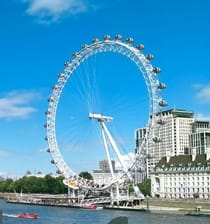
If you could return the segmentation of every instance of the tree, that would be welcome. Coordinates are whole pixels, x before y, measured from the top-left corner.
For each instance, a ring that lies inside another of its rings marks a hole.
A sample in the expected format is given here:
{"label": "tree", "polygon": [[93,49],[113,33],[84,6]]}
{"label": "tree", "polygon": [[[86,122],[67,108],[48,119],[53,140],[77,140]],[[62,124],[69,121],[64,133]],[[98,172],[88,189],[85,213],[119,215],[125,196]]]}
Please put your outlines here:
{"label": "tree", "polygon": [[92,175],[88,172],[86,171],[84,171],[80,173],[79,176],[85,179],[89,180],[93,180],[93,179]]}
{"label": "tree", "polygon": [[150,179],[146,179],[143,183],[139,183],[138,186],[141,191],[144,195],[144,196],[151,195],[151,180]]}
{"label": "tree", "polygon": [[46,188],[47,186],[47,192],[50,194],[54,194],[55,190],[54,187],[55,189],[55,182],[53,177],[49,175],[46,175],[45,178]]}
{"label": "tree", "polygon": [[9,178],[5,180],[0,182],[0,192],[10,192],[11,190],[10,186],[13,184],[13,180],[10,178]]}
{"label": "tree", "polygon": [[67,189],[63,182],[64,178],[60,176],[55,178],[50,175],[46,175],[45,177],[27,176],[25,176],[15,181],[11,180],[13,179],[8,179],[1,181],[0,182],[0,192],[11,192],[15,191],[18,193],[22,192],[27,193],[36,193],[55,194],[63,194],[67,193]]}

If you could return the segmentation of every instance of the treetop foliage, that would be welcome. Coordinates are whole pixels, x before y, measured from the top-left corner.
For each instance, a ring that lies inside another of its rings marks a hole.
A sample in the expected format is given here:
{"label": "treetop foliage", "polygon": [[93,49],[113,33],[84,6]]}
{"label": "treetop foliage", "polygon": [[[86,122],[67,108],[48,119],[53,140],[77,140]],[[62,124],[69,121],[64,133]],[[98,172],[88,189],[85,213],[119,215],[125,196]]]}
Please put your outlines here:
{"label": "treetop foliage", "polygon": [[63,177],[53,177],[49,175],[44,176],[46,177],[26,176],[25,176],[21,178],[14,181],[13,179],[9,178],[0,182],[0,192],[14,192],[21,193],[19,192],[28,193],[38,193],[57,194],[62,194],[67,193],[67,189],[65,185],[63,183]]}

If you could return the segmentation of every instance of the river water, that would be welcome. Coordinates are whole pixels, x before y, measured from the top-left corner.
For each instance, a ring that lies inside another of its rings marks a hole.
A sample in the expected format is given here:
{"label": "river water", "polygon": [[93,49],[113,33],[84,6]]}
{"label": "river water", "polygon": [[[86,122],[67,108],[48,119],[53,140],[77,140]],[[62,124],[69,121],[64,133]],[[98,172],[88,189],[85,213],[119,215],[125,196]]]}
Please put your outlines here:
{"label": "river water", "polygon": [[[128,224],[191,224],[205,224],[210,223],[210,217],[198,217],[170,214],[157,214],[144,212],[134,211],[107,210],[89,210],[74,208],[64,208],[58,207],[40,206],[16,204],[7,203],[3,200],[0,200],[0,208],[3,214],[3,224],[59,224],[106,224],[113,218],[120,216],[128,216]],[[21,212],[38,213],[39,217],[38,219],[22,219],[14,217],[7,217],[13,215],[20,213]]]}

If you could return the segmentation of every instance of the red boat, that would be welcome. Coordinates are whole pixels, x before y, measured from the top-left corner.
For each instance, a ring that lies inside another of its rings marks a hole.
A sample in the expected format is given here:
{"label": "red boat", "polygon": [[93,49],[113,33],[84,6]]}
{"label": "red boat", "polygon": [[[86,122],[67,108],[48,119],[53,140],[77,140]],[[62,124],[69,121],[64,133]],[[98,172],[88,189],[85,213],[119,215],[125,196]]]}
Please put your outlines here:
{"label": "red boat", "polygon": [[18,218],[23,218],[36,219],[38,218],[38,214],[34,213],[31,213],[23,212],[18,214]]}
{"label": "red boat", "polygon": [[86,209],[93,209],[93,210],[97,209],[97,206],[93,204],[89,204],[91,205],[82,205],[81,208]]}

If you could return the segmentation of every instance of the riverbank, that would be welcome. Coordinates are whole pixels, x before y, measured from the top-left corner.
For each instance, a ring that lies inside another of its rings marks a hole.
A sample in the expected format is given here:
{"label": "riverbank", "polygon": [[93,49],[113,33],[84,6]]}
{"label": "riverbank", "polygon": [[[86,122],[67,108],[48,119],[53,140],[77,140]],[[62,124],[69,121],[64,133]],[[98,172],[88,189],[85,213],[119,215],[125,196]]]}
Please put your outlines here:
{"label": "riverbank", "polygon": [[[196,208],[197,207],[201,207],[202,209],[209,210],[210,212],[210,200],[192,199],[171,199],[149,198],[148,201],[149,205],[153,207],[163,207],[179,209],[189,209],[191,210]],[[147,203],[146,200],[141,203],[146,205],[146,203]]]}
{"label": "riverbank", "polygon": [[196,213],[198,212],[208,214],[209,214],[210,217],[210,200],[192,199],[170,199],[150,198],[149,197],[148,202],[144,201],[142,202],[142,206],[146,206],[147,202],[148,203],[149,209],[150,212],[155,213],[168,213],[185,214],[183,215]]}
{"label": "riverbank", "polygon": [[200,215],[205,214],[205,215],[210,217],[210,200],[190,199],[171,199],[149,198],[147,202],[147,200],[142,201],[140,205],[135,206],[127,208],[118,206],[111,207],[113,206],[107,206],[108,209],[133,210],[134,211],[144,211],[152,213],[170,214],[191,215]]}
{"label": "riverbank", "polygon": [[[152,198],[148,198],[148,200],[146,200],[142,201],[139,205],[127,207],[123,206],[104,206],[105,209],[113,209],[135,211],[145,211],[153,213],[167,213],[186,214],[195,212],[198,207],[202,213],[203,212],[210,214],[210,200],[192,199],[168,199]],[[17,199],[17,195],[13,193],[0,193],[0,197],[13,203],[25,203],[25,201],[18,201]],[[67,204],[60,204],[56,202],[56,200],[53,201],[56,203],[50,204],[51,203],[41,204],[44,205],[50,206],[69,207],[74,207],[74,206]],[[56,199],[59,195],[58,194],[55,198],[55,195],[41,195],[43,197],[48,198],[52,198]],[[32,199],[36,196],[41,196],[37,194],[28,194],[28,198]],[[27,204],[32,204],[39,205],[36,201],[32,203],[32,201],[27,201]],[[67,198],[67,196],[65,195],[61,195],[60,194],[60,198]]]}

